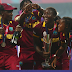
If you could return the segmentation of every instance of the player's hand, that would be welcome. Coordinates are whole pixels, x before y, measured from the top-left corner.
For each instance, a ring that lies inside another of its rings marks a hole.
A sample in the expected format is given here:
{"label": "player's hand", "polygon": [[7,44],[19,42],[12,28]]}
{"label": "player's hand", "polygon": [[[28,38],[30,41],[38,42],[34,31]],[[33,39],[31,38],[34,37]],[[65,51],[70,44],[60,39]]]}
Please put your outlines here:
{"label": "player's hand", "polygon": [[44,10],[44,9],[37,4],[32,4],[32,8],[35,9],[37,9],[40,13],[38,14],[42,17]]}
{"label": "player's hand", "polygon": [[18,25],[17,24],[15,31],[17,31],[21,32],[22,31],[22,27]]}
{"label": "player's hand", "polygon": [[0,27],[0,34],[6,33],[5,32],[4,28]]}
{"label": "player's hand", "polygon": [[57,61],[57,58],[55,57],[51,64],[51,66],[55,69]]}
{"label": "player's hand", "polygon": [[69,61],[71,59],[71,55],[69,55],[68,57]]}
{"label": "player's hand", "polygon": [[43,57],[46,59],[48,59],[50,55],[50,52],[43,52]]}
{"label": "player's hand", "polygon": [[39,9],[41,7],[37,4],[32,4],[32,8],[35,9]]}
{"label": "player's hand", "polygon": [[28,4],[24,7],[25,14],[26,13],[31,13],[32,11],[32,4],[30,3]]}

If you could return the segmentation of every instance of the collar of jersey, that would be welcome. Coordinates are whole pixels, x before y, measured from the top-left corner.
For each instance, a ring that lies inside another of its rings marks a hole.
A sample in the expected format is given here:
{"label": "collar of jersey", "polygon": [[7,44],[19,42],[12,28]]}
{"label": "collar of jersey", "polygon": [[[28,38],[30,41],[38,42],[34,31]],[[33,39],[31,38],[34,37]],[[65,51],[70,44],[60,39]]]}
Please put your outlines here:
{"label": "collar of jersey", "polygon": [[[42,27],[45,27],[45,23],[46,24],[44,20]],[[49,29],[48,27],[48,30],[52,30],[54,28]]]}
{"label": "collar of jersey", "polygon": [[[12,21],[9,21],[9,25],[12,24]],[[0,25],[1,23],[1,18],[3,17],[0,17]],[[7,26],[7,25],[3,23],[3,25]]]}

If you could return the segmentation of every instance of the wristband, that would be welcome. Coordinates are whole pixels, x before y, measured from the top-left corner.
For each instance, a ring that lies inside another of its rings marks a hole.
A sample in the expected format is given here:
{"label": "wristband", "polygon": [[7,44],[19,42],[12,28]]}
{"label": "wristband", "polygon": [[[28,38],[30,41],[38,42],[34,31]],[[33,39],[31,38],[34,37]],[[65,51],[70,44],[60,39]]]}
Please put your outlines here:
{"label": "wristband", "polygon": [[55,54],[52,56],[55,57],[58,59],[60,58]]}

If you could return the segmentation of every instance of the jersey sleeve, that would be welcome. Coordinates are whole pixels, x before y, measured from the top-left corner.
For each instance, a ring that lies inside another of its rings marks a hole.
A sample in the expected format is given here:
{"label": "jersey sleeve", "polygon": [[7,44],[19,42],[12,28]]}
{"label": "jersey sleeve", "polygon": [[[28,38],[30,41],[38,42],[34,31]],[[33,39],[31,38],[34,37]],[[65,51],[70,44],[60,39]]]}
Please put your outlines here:
{"label": "jersey sleeve", "polygon": [[14,17],[14,21],[16,21],[20,16],[21,15],[17,15]]}
{"label": "jersey sleeve", "polygon": [[15,28],[19,23],[13,20],[11,21],[14,23],[12,23]]}
{"label": "jersey sleeve", "polygon": [[33,36],[37,38],[41,38],[42,36],[42,24],[41,23],[37,25],[36,25],[34,29],[33,30]]}

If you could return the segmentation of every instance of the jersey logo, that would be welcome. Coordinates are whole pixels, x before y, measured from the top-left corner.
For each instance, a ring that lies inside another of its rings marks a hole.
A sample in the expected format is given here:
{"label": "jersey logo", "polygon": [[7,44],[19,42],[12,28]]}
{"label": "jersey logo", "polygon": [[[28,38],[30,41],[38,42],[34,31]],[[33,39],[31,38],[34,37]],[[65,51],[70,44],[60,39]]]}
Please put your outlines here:
{"label": "jersey logo", "polygon": [[31,18],[34,20],[37,18],[34,16]]}
{"label": "jersey logo", "polygon": [[53,32],[54,35],[57,35],[58,33],[55,29]]}
{"label": "jersey logo", "polygon": [[9,27],[9,30],[12,31],[13,31],[13,27]]}

